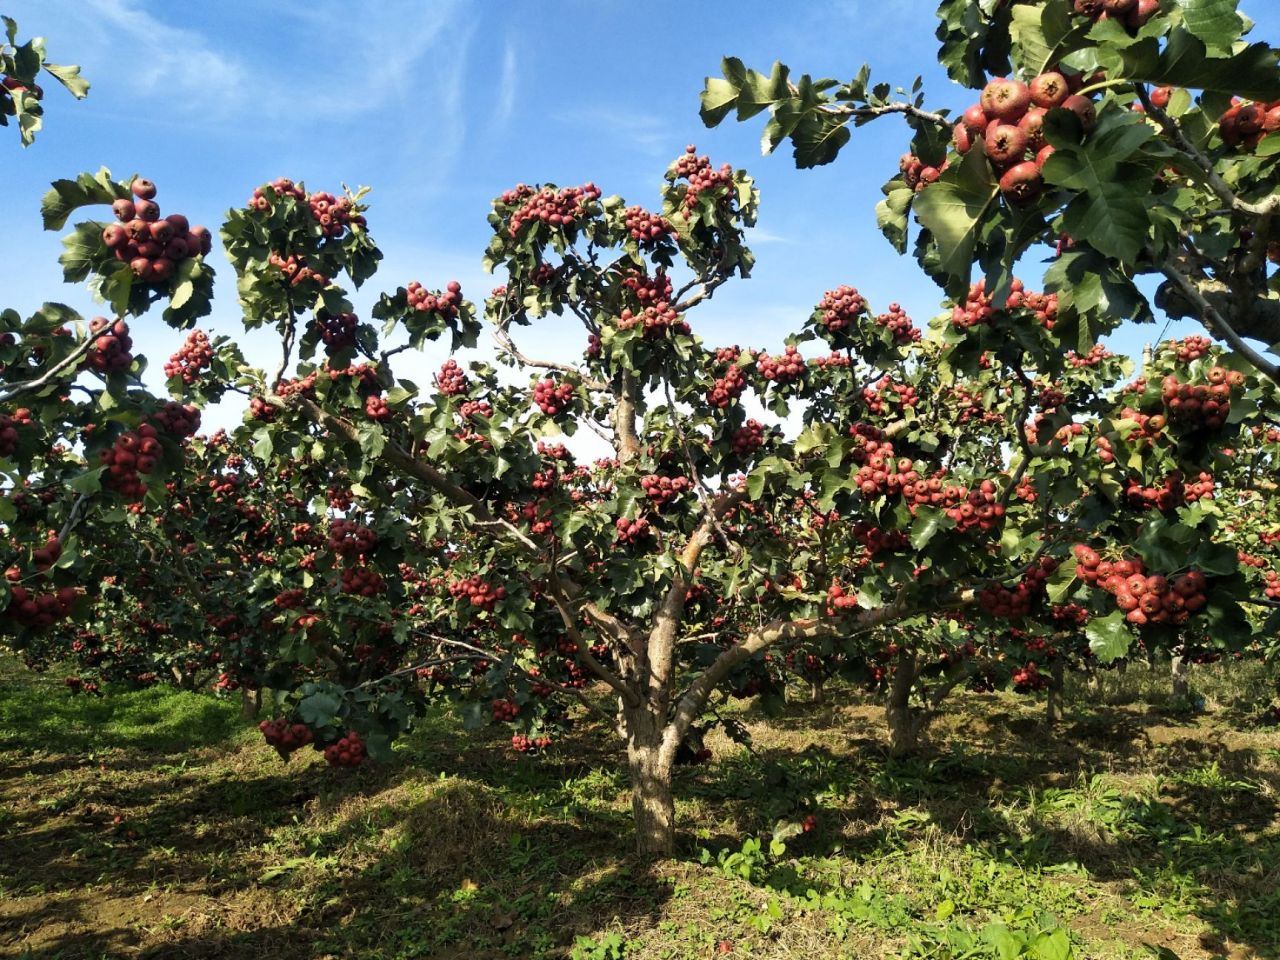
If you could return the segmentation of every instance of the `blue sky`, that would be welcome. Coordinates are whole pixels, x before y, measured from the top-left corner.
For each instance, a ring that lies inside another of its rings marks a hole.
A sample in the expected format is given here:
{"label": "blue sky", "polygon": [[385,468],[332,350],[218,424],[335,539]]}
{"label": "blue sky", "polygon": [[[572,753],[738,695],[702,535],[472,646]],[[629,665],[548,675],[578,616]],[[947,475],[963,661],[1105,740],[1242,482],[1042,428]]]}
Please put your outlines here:
{"label": "blue sky", "polygon": [[[848,79],[867,60],[876,80],[907,87],[921,73],[933,105],[963,108],[974,96],[949,83],[936,64],[934,1],[805,3],[552,0],[542,3],[385,0],[355,5],[337,0],[228,0],[199,4],[128,0],[11,0],[3,5],[26,36],[45,35],[53,61],[80,63],[94,87],[85,102],[49,89],[46,128],[30,150],[6,145],[0,252],[6,305],[27,313],[46,300],[60,300],[90,315],[97,312],[86,290],[60,281],[58,236],[40,232],[39,201],[50,180],[107,165],[119,178],[137,172],[157,181],[163,212],[182,212],[216,230],[227,207],[242,204],[256,185],[281,174],[336,193],[341,183],[371,186],[369,228],[386,255],[382,270],[355,299],[365,313],[377,294],[416,279],[433,288],[457,278],[468,296],[479,302],[497,281],[480,269],[491,197],[518,182],[598,183],[604,191],[653,208],[665,165],[687,144],[753,173],[762,192],[760,227],[752,243],[759,262],[751,280],[729,285],[690,319],[707,341],[777,348],[827,289],[844,282],[857,286],[878,310],[898,300],[920,324],[938,311],[939,292],[910,259],[899,259],[876,231],[873,208],[907,141],[906,127],[890,118],[863,129],[835,165],[797,172],[788,155],[759,156],[760,119],[706,131],[698,116],[698,92],[726,54],[763,70],[777,58],[799,71]],[[230,266],[215,249],[219,296],[205,329],[237,338],[255,365],[273,365],[275,347],[264,334],[246,338],[240,325]],[[182,339],[155,315],[135,323],[134,343],[152,362],[148,380],[158,388],[161,364]],[[581,350],[582,332],[554,322],[538,332],[538,349],[563,357]],[[1260,36],[1280,40],[1280,13],[1269,0],[1244,2]],[[424,383],[445,356],[437,351],[396,371]],[[1131,352],[1159,334],[1163,324],[1121,334],[1116,346]]]}

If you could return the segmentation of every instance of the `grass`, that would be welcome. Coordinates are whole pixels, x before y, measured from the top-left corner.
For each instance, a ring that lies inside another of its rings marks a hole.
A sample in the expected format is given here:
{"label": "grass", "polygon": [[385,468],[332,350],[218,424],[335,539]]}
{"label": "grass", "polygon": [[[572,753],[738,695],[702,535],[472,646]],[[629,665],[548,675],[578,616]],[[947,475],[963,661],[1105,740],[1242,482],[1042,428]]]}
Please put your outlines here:
{"label": "grass", "polygon": [[[1168,679],[1141,669],[1104,677],[1101,691],[1070,690],[1064,723],[1049,732],[1036,701],[1004,695],[963,698],[939,721],[919,756],[898,762],[885,756],[883,722],[875,705],[833,691],[829,706],[796,705],[779,721],[768,721],[749,705],[731,706],[753,735],[751,752],[712,736],[713,762],[676,777],[682,843],[677,859],[650,869],[630,859],[628,786],[604,730],[586,721],[543,762],[512,755],[500,730],[472,736],[447,712],[429,717],[382,768],[332,772],[309,751],[284,765],[239,718],[239,703],[159,689],[89,700],[0,661],[0,957],[57,960],[76,958],[574,958],[578,960],[690,960],[723,955],[771,958],[1195,958],[1280,958],[1280,734],[1248,725],[1244,692],[1267,678],[1247,664],[1192,669],[1192,684],[1208,711],[1167,697]],[[797,825],[811,813],[818,826],[806,834]]]}

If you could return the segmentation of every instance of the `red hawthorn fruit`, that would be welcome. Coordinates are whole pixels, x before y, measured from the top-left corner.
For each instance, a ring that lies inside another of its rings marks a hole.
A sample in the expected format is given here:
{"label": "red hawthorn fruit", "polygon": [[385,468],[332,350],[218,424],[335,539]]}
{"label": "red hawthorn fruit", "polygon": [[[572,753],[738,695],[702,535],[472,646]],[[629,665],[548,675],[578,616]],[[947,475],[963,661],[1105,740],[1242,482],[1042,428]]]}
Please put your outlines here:
{"label": "red hawthorn fruit", "polygon": [[1029,109],[1018,123],[1018,127],[1023,131],[1027,138],[1028,150],[1038,151],[1047,145],[1044,137],[1043,126],[1044,118],[1047,112],[1044,108],[1036,106]]}
{"label": "red hawthorn fruit", "polygon": [[112,224],[103,229],[103,241],[109,249],[115,250],[123,246],[129,242],[129,236],[125,227],[120,224]]}
{"label": "red hawthorn fruit", "polygon": [[1096,107],[1093,101],[1084,96],[1074,93],[1063,102],[1062,107],[1071,111],[1079,118],[1085,133],[1090,133],[1096,125],[1097,118]]}
{"label": "red hawthorn fruit", "polygon": [[134,196],[140,199],[151,201],[155,196],[157,191],[156,186],[152,181],[139,177],[134,180],[131,185],[131,190]]}
{"label": "red hawthorn fruit", "polygon": [[1162,109],[1166,108],[1170,101],[1173,89],[1171,86],[1165,85],[1157,87],[1151,91],[1149,98],[1153,106]]}
{"label": "red hawthorn fruit", "polygon": [[1016,123],[1026,111],[1031,102],[1031,95],[1029,87],[1021,81],[999,78],[989,82],[984,88],[980,97],[980,103],[983,110],[989,118],[1007,123]]}
{"label": "red hawthorn fruit", "polygon": [[112,207],[113,214],[122,222],[127,222],[136,218],[136,210],[133,202],[129,199],[121,198],[113,202]]}
{"label": "red hawthorn fruit", "polygon": [[990,121],[981,104],[973,104],[964,111],[960,121],[973,137],[981,136],[985,131]]}
{"label": "red hawthorn fruit", "polygon": [[1002,193],[1013,204],[1019,206],[1027,205],[1035,201],[1043,191],[1044,184],[1039,165],[1031,160],[1014,165],[1001,177],[999,186]]}
{"label": "red hawthorn fruit", "polygon": [[1029,88],[1031,99],[1033,104],[1046,110],[1061,106],[1071,93],[1065,78],[1061,73],[1050,71],[1038,76],[1031,81]]}
{"label": "red hawthorn fruit", "polygon": [[962,155],[966,155],[972,147],[973,141],[973,136],[963,122],[958,122],[955,126],[953,132],[953,141],[958,152]]}
{"label": "red hawthorn fruit", "polygon": [[1138,30],[1160,11],[1160,0],[1138,0],[1135,5],[1125,18],[1125,25],[1131,29]]}
{"label": "red hawthorn fruit", "polygon": [[1046,145],[1038,152],[1034,161],[1038,168],[1042,169],[1046,161],[1056,152],[1056,148],[1052,145]]}
{"label": "red hawthorn fruit", "polygon": [[1135,10],[1137,6],[1137,0],[1101,0],[1102,8],[1109,16],[1119,18],[1127,16]]}
{"label": "red hawthorn fruit", "polygon": [[986,155],[995,163],[999,165],[1013,164],[1022,159],[1027,149],[1027,136],[1019,127],[1006,123],[993,123],[987,130],[985,137]]}
{"label": "red hawthorn fruit", "polygon": [[150,222],[158,220],[160,211],[159,205],[150,200],[139,199],[134,203],[136,216],[139,219]]}

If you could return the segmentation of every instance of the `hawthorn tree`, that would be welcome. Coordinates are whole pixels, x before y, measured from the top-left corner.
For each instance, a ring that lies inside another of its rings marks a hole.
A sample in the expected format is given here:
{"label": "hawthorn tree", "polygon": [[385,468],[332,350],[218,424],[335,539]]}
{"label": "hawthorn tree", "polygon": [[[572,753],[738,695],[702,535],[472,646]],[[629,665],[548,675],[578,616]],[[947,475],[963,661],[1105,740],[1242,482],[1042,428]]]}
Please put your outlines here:
{"label": "hawthorn tree", "polygon": [[[0,596],[7,638],[36,665],[77,661],[73,687],[115,677],[273,690],[276,714],[262,731],[283,757],[310,744],[337,767],[388,758],[392,741],[435,701],[455,702],[467,727],[509,723],[516,751],[550,751],[560,730],[608,691],[631,778],[638,851],[658,857],[674,850],[673,767],[707,758],[702,739],[725,697],[752,696],[776,708],[788,667],[841,663],[892,689],[888,712],[896,748],[907,749],[948,689],[991,682],[1000,654],[1015,687],[1035,689],[1049,653],[1114,661],[1139,639],[1151,649],[1200,642],[1233,649],[1276,634],[1273,590],[1239,552],[1252,544],[1274,570],[1275,383],[1249,354],[1188,340],[1162,347],[1140,369],[1103,349],[1088,280],[1039,293],[1006,275],[952,282],[953,300],[926,327],[894,304],[872,305],[838,277],[784,344],[710,345],[698,334],[698,308],[754,265],[745,240],[759,201],[750,176],[689,149],[672,162],[652,210],[583,186],[518,185],[494,199],[485,262],[501,282],[477,307],[456,284],[407,283],[380,296],[367,323],[355,314],[347,293],[374,277],[381,255],[370,235],[364,192],[337,196],[282,178],[258,188],[221,228],[246,326],[274,328],[282,350],[270,373],[247,366],[232,346],[192,331],[167,364],[169,398],[142,389],[127,322],[159,304],[169,325],[185,330],[209,311],[213,278],[204,233],[156,207],[154,183],[100,173],[56,182],[44,202],[46,225],[59,230],[83,208],[104,213],[73,225],[62,262],[69,282],[86,281],[116,315],[58,334],[80,318],[52,304],[24,324],[7,313],[6,402],[31,399],[0,431],[12,494],[5,509],[10,555]],[[244,425],[231,436],[198,437],[198,410],[229,389],[250,394]],[[561,357],[530,356],[523,328],[581,322],[583,352]],[[426,385],[396,375],[397,356],[447,336],[453,356]],[[926,267],[980,263],[977,241],[961,254],[922,232]],[[560,438],[590,430],[609,454],[585,464]],[[467,361],[486,323],[503,364]],[[1146,123],[1103,106],[1096,131]],[[1022,215],[992,198],[982,216]],[[912,202],[946,190],[945,172]],[[802,101],[831,86],[798,84]]]}
{"label": "hawthorn tree", "polygon": [[39,37],[18,44],[18,23],[8,16],[0,16],[4,29],[4,38],[0,40],[0,126],[8,126],[12,119],[17,125],[23,147],[33,144],[36,134],[43,126],[43,87],[36,81],[43,71],[53,77],[78,99],[86,97],[91,84],[79,76],[79,66],[53,64],[46,59],[45,40]]}

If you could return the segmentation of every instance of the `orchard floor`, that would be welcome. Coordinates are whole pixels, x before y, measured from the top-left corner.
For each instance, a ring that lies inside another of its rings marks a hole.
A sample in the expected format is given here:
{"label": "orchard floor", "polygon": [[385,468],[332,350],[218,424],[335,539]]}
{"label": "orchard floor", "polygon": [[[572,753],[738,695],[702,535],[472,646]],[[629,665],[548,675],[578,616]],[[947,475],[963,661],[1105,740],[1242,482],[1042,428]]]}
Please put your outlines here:
{"label": "orchard floor", "polygon": [[[721,956],[831,958],[1280,958],[1280,731],[1253,726],[1213,689],[1262,688],[1262,676],[1243,667],[1203,669],[1191,679],[1209,693],[1208,712],[1191,713],[1158,692],[1168,681],[1141,668],[1107,677],[1101,697],[1077,691],[1059,728],[1044,727],[1042,702],[1005,695],[957,697],[915,760],[890,761],[879,710],[856,698],[820,708],[798,703],[778,722],[737,705],[754,738],[754,753],[713,736],[714,762],[677,776],[681,846],[678,859],[649,870],[629,858],[629,807],[624,775],[587,724],[540,762],[513,756],[499,732],[469,736],[448,715],[435,718],[400,747],[395,764],[358,771],[331,771],[309,750],[286,765],[238,720],[238,704],[158,689],[91,701],[0,662],[0,957],[13,958],[574,958],[578,960],[651,960]],[[776,823],[817,816],[817,829],[769,849]]]}

